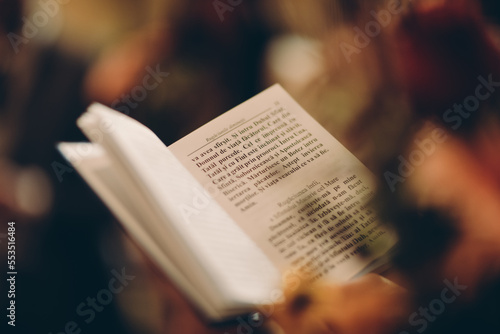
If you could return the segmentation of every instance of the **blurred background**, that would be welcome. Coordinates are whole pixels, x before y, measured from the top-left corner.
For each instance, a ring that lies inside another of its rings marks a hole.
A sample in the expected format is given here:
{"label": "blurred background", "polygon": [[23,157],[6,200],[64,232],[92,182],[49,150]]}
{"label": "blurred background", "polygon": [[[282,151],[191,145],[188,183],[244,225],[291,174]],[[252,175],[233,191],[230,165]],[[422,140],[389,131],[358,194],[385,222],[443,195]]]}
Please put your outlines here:
{"label": "blurred background", "polygon": [[[397,43],[394,33],[402,16],[411,11],[411,1],[396,1],[401,17],[394,16],[391,23],[364,45],[354,44],[357,32],[352,28],[374,19],[370,11],[385,8],[395,1],[375,0],[243,0],[239,1],[211,0],[0,0],[0,246],[2,254],[6,253],[7,221],[16,221],[17,310],[15,330],[20,333],[65,333],[68,322],[75,321],[84,333],[201,333],[203,327],[174,290],[159,290],[158,280],[141,253],[123,232],[110,213],[55,148],[56,142],[86,140],[74,124],[91,101],[101,102],[137,119],[147,125],[168,145],[213,118],[275,83],[279,83],[326,128],[372,170],[377,174],[405,141],[410,125],[423,110],[400,85],[393,56]],[[78,306],[105,288],[115,272],[123,269],[135,278],[87,323],[77,313]],[[483,0],[483,20],[495,41],[499,30],[496,23],[500,14],[498,2]],[[159,73],[154,88],[143,87],[143,79],[152,72]],[[0,273],[3,301],[6,270]],[[2,255],[0,262],[5,269],[6,256]],[[184,326],[190,318],[192,330]]]}

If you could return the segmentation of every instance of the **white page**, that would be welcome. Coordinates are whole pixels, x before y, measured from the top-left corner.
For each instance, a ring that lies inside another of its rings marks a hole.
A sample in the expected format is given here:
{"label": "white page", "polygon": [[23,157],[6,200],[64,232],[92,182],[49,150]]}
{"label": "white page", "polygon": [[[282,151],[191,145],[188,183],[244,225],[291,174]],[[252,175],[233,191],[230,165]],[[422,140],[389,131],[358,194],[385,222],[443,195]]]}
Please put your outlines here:
{"label": "white page", "polygon": [[150,210],[145,210],[149,204],[136,195],[141,192],[127,178],[118,171],[104,150],[98,144],[88,143],[62,143],[57,146],[61,152],[75,167],[79,173],[121,222],[131,238],[138,243],[164,273],[192,300],[206,312],[207,316],[214,319],[226,316],[210,303],[210,299],[203,292],[196,288],[191,279],[180,271],[177,265],[173,263],[169,257],[165,241],[159,238],[162,234],[148,227],[156,219]]}
{"label": "white page", "polygon": [[[269,293],[276,285],[279,277],[276,269],[256,245],[249,239],[216,202],[203,196],[203,190],[199,184],[152,132],[141,124],[132,119],[101,105],[95,105],[89,107],[89,112],[79,119],[79,125],[91,139],[102,139],[102,144],[109,153],[126,168],[139,187],[159,219],[159,223],[169,232],[165,241],[175,246],[173,251],[168,254],[173,260],[184,268],[184,273],[190,271],[192,275],[196,275],[197,288],[209,295],[211,301],[220,310],[228,315],[236,309],[247,309],[257,301],[269,298]],[[200,214],[193,214],[193,210],[185,212],[188,207],[197,210]],[[189,221],[185,218],[187,214],[191,215]],[[97,129],[101,129],[103,133],[99,134]]]}
{"label": "white page", "polygon": [[[295,268],[308,275],[317,278],[324,276],[344,280],[352,277],[372,261],[389,250],[395,243],[394,235],[381,226],[375,214],[365,204],[373,195],[373,177],[366,167],[314,120],[279,86],[275,85],[200,128],[169,147],[172,152],[241,227],[263,250],[280,270]],[[367,257],[361,255],[371,250],[371,256]]]}

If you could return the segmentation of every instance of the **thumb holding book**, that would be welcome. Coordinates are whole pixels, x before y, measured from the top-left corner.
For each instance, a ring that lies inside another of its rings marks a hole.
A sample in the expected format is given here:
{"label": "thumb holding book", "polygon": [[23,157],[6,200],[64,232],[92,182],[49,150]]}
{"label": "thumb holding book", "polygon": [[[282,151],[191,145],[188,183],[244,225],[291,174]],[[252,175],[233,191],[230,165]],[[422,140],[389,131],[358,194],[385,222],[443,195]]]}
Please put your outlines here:
{"label": "thumb holding book", "polygon": [[395,332],[407,320],[409,307],[408,291],[391,281],[377,274],[369,274],[358,279],[344,283],[325,283],[325,282],[302,286],[289,293],[285,293],[285,302],[277,306],[272,318],[276,323],[276,328],[281,328],[277,332],[281,331],[287,334],[330,333],[355,334],[370,333],[374,334]]}

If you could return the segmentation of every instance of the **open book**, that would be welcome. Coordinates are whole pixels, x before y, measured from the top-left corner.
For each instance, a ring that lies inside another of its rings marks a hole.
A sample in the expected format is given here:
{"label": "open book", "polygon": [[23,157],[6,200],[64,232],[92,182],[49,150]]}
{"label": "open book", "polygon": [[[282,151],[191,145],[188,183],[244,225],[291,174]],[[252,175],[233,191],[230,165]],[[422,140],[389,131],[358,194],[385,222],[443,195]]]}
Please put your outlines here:
{"label": "open book", "polygon": [[279,85],[275,85],[222,115],[167,148],[146,126],[122,114],[99,104],[91,105],[78,121],[78,125],[88,137],[92,143],[60,143],[59,149],[120,220],[130,235],[193,303],[211,320],[220,320],[251,311],[272,299],[286,273],[311,279],[325,278],[345,281],[359,274],[385,255],[395,243],[394,235],[380,224],[367,202],[373,195],[373,177],[365,166],[314,120],[279,86]]}

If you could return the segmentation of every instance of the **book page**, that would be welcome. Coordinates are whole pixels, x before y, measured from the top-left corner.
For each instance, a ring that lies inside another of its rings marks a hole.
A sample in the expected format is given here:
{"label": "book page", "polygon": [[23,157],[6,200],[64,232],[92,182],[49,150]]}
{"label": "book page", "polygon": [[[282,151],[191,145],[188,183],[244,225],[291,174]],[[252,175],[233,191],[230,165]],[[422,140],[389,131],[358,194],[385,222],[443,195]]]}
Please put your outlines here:
{"label": "book page", "polygon": [[300,107],[278,84],[215,119],[169,147],[173,153],[204,187],[206,193],[211,195],[264,251],[275,265],[282,271],[293,269],[314,278],[326,277],[344,280],[353,277],[372,261],[389,250],[396,243],[393,234],[381,226],[375,214],[367,205],[374,193],[373,177],[366,167]]}
{"label": "book page", "polygon": [[191,282],[193,277],[186,277],[172,260],[166,256],[168,252],[165,241],[160,238],[161,234],[146,223],[156,220],[151,210],[144,210],[149,204],[139,196],[140,190],[113,166],[112,160],[100,145],[92,143],[60,143],[58,147],[60,151],[74,166],[86,181],[121,222],[131,238],[135,240],[156,263],[180,288],[187,295],[205,310],[207,314],[215,318],[219,317],[218,310],[211,305],[209,298],[196,288],[195,282]]}
{"label": "book page", "polygon": [[[140,225],[147,230],[153,240],[164,249],[164,254],[200,293],[204,295],[214,309],[218,311],[217,318],[227,317],[248,310],[255,305],[255,300],[268,299],[269,291],[276,287],[279,275],[275,267],[250,238],[241,229],[218,203],[203,196],[203,188],[153,132],[137,121],[99,104],[94,104],[78,121],[78,125],[91,140],[100,143],[113,162],[114,172],[121,172],[120,179],[124,182],[130,182],[134,185],[128,189],[142,213]],[[192,216],[187,220],[185,215],[193,213],[189,210],[203,209],[203,214]]]}

